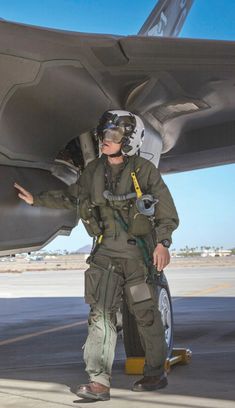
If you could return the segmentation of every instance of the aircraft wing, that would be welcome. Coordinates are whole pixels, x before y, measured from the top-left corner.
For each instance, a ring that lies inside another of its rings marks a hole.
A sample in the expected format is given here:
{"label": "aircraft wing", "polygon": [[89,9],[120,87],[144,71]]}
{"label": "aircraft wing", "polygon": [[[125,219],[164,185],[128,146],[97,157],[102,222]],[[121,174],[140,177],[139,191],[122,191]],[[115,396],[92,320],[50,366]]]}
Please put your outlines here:
{"label": "aircraft wing", "polygon": [[133,111],[142,117],[147,129],[144,147],[145,154],[157,164],[161,152],[159,167],[165,173],[187,170],[235,162],[234,118],[235,88],[235,47],[233,42],[229,42],[134,36],[126,37],[86,34],[45,29],[0,21],[0,164],[1,178],[0,191],[1,223],[0,250],[7,252],[40,247],[58,233],[69,232],[76,222],[76,214],[72,211],[29,207],[18,199],[13,187],[14,180],[34,193],[44,190],[64,188],[76,179],[74,167],[54,161],[68,143],[96,126],[98,119],[105,110],[123,108]]}

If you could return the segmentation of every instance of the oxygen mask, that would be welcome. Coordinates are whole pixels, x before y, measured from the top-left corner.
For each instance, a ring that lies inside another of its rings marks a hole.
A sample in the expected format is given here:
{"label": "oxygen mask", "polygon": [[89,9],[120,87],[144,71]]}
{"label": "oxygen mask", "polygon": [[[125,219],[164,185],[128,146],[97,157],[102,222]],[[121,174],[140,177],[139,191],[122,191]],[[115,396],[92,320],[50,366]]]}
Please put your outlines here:
{"label": "oxygen mask", "polygon": [[144,215],[150,217],[154,215],[155,211],[155,206],[158,202],[159,200],[155,198],[151,195],[149,194],[145,194],[147,195],[142,195],[141,197],[136,199],[136,206],[139,212]]}

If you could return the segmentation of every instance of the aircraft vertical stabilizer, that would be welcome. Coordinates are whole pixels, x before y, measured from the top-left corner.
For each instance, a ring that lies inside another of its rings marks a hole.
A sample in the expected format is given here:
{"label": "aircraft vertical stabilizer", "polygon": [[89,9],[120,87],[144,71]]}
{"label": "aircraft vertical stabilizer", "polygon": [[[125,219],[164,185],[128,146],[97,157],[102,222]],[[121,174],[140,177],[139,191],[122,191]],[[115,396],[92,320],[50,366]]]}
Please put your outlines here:
{"label": "aircraft vertical stabilizer", "polygon": [[173,37],[177,37],[189,12],[194,0],[159,0],[151,13],[142,27],[138,33],[138,35],[147,36],[156,36]]}

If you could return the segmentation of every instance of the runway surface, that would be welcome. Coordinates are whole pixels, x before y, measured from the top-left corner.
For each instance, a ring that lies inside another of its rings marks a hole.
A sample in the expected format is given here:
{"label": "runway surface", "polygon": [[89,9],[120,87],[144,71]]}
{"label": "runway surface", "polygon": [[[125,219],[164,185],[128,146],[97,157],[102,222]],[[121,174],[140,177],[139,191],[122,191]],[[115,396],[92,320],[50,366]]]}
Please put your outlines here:
{"label": "runway surface", "polygon": [[[0,274],[0,407],[34,408],[81,407],[86,403],[70,391],[75,384],[87,382],[82,359],[82,347],[85,341],[87,330],[86,319],[88,308],[83,299],[83,271],[48,271]],[[131,385],[138,377],[124,374],[125,356],[122,339],[118,338],[112,381],[111,400],[106,402],[96,402],[97,406],[128,408],[142,408],[154,406],[169,408],[207,407],[216,408],[235,407],[235,267],[194,267],[188,268],[171,268],[166,271],[171,290],[173,300],[175,327],[175,347],[189,347],[193,353],[191,364],[174,366],[169,376],[169,386],[159,392],[137,393],[130,391]]]}

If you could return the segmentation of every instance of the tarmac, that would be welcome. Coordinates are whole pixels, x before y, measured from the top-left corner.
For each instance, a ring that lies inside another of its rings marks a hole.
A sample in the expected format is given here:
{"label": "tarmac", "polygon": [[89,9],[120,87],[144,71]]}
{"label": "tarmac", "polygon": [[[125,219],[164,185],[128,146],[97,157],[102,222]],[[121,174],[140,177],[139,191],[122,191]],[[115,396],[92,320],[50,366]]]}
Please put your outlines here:
{"label": "tarmac", "polygon": [[87,379],[82,358],[82,347],[86,339],[87,329],[86,319],[88,308],[83,299],[83,272],[79,270],[60,270],[30,271],[22,273],[0,273],[0,407],[35,408],[83,407],[90,404],[110,408],[143,408],[155,405],[161,408],[188,408],[205,407],[218,408],[235,407],[235,332],[234,321],[235,299],[235,266],[205,266],[201,262],[198,266],[169,268],[166,273],[170,286],[173,300],[175,328],[174,333],[175,347],[191,348],[193,355],[190,364],[174,366],[169,375],[169,384],[167,388],[154,392],[136,393],[131,391],[132,383],[141,377],[124,374],[125,356],[122,337],[118,337],[113,373],[110,402],[92,402],[80,399],[73,392],[74,386],[79,383],[86,383]]}

